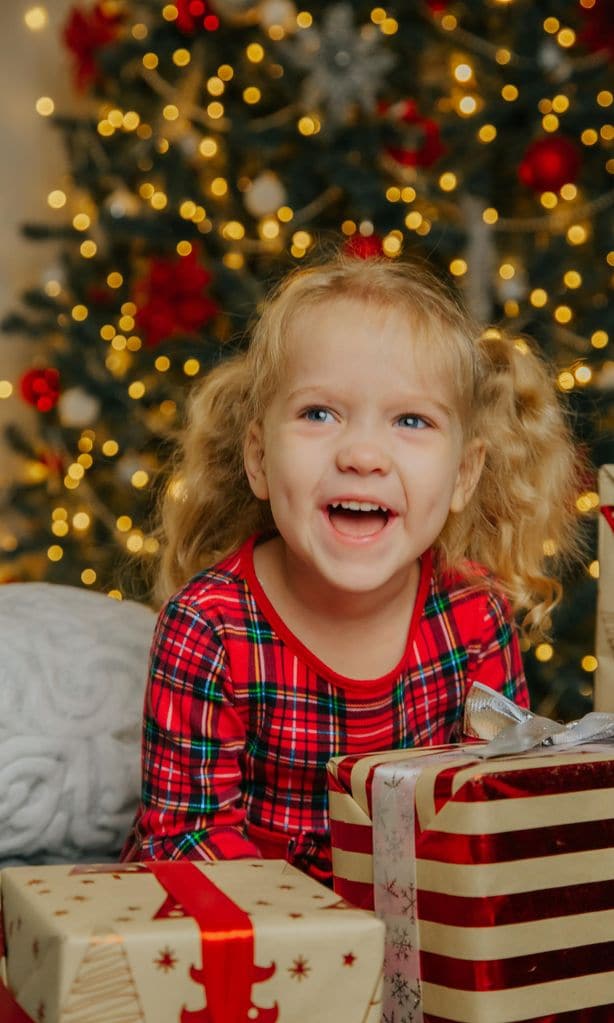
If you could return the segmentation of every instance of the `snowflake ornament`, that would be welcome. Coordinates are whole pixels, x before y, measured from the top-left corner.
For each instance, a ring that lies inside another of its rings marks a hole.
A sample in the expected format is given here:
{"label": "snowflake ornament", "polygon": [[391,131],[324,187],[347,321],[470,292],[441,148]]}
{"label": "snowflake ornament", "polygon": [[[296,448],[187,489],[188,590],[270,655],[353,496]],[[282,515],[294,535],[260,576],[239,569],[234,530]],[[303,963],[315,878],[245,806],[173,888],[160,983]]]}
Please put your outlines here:
{"label": "snowflake ornament", "polygon": [[292,42],[284,46],[289,60],[298,68],[307,72],[303,82],[301,104],[308,110],[323,110],[330,124],[337,126],[349,122],[358,107],[368,114],[375,109],[376,95],[381,86],[385,75],[395,63],[395,57],[383,48],[381,36],[371,24],[358,29],[354,23],[352,6],[348,3],[337,3],[324,12],[321,28],[311,27],[296,34]]}

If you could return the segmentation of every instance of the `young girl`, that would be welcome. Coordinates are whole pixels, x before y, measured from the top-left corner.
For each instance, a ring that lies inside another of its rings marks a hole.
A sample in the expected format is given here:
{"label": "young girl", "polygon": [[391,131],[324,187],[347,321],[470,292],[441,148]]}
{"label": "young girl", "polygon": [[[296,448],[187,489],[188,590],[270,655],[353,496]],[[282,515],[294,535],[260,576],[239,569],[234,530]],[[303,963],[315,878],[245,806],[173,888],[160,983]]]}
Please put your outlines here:
{"label": "young girl", "polygon": [[161,612],[153,644],[144,723],[142,800],[122,856],[129,860],[185,857],[211,859],[263,856],[286,858],[323,879],[329,870],[326,764],[331,756],[447,742],[458,734],[466,691],[478,679],[524,705],[529,703],[513,615],[524,610],[524,628],[533,638],[543,634],[561,591],[553,573],[574,550],[574,458],[572,442],[546,369],[524,340],[508,340],[495,330],[481,332],[432,274],[415,265],[339,257],[327,264],[293,272],[266,303],[247,352],[220,364],[195,390],[176,475],[171,479],[163,509],[166,538],[160,582],[170,597]]}

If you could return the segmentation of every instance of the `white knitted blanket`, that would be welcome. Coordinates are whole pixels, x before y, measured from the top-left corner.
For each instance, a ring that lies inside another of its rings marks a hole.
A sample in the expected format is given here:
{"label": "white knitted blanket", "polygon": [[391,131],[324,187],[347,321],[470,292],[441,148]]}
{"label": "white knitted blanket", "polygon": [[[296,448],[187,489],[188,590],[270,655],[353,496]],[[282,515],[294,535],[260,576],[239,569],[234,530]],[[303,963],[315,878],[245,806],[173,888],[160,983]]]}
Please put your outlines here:
{"label": "white knitted blanket", "polygon": [[27,861],[35,863],[116,858],[127,832],[138,799],[140,768],[140,726],[149,647],[156,615],[144,606],[73,587],[41,583],[19,583],[0,586],[0,865]]}

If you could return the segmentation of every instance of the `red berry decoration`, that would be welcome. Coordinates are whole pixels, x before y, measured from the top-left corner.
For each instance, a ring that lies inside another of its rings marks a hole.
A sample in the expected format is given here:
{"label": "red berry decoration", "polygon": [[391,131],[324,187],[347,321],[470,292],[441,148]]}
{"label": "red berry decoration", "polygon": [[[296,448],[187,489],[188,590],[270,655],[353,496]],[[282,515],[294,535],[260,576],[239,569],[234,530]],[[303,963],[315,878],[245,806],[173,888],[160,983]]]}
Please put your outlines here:
{"label": "red berry decoration", "polygon": [[344,252],[350,256],[362,259],[367,259],[381,256],[383,254],[382,241],[378,235],[374,234],[367,236],[357,234],[350,237],[345,243],[343,247]]}
{"label": "red berry decoration", "polygon": [[399,127],[401,145],[387,147],[386,152],[399,165],[409,167],[430,167],[444,154],[445,148],[442,142],[438,124],[432,119],[422,115],[415,101],[410,98],[391,104],[385,104],[380,107],[381,113]]}
{"label": "red berry decoration", "polygon": [[198,261],[197,251],[193,248],[188,255],[165,259],[159,258],[151,261],[147,275],[136,284],[134,298],[137,309],[135,319],[136,325],[148,347],[155,347],[169,337],[179,334],[194,334],[218,313],[219,306],[205,291],[211,280],[211,274]]}
{"label": "red berry decoration", "polygon": [[108,14],[103,3],[98,2],[92,9],[88,11],[76,6],[71,9],[63,33],[63,41],[73,56],[75,85],[82,91],[102,76],[97,61],[97,57],[100,50],[118,37],[121,20],[120,14]]}
{"label": "red berry decoration", "polygon": [[29,404],[33,406],[40,412],[45,413],[51,411],[58,402],[60,391],[60,379],[59,372],[53,368],[40,369],[36,368],[25,371],[20,381],[20,390],[22,398]]}
{"label": "red berry decoration", "polygon": [[192,34],[201,28],[207,31],[215,31],[219,26],[219,18],[209,9],[209,5],[203,0],[175,0],[175,6],[178,13],[174,23],[184,34]]}
{"label": "red berry decoration", "polygon": [[558,191],[565,183],[572,183],[576,180],[581,164],[580,152],[571,140],[563,136],[535,140],[529,145],[518,168],[518,176],[521,182],[535,192]]}

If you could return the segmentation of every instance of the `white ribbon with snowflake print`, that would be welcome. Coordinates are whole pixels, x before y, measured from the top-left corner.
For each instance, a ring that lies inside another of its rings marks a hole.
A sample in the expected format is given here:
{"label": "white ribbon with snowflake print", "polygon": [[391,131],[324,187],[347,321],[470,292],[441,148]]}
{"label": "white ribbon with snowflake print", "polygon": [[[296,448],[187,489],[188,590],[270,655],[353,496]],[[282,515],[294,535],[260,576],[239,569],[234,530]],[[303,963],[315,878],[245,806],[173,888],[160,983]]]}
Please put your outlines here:
{"label": "white ribbon with snowflake print", "polygon": [[372,791],[374,904],[376,914],[386,924],[386,942],[382,1023],[423,1023],[423,1015],[420,974],[420,945],[417,906],[417,882],[415,836],[415,790],[417,781],[425,766],[458,758],[459,748],[420,756],[415,759],[380,765],[374,771]]}

